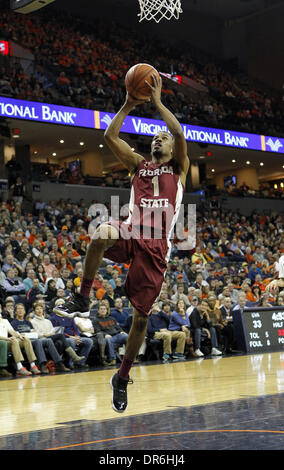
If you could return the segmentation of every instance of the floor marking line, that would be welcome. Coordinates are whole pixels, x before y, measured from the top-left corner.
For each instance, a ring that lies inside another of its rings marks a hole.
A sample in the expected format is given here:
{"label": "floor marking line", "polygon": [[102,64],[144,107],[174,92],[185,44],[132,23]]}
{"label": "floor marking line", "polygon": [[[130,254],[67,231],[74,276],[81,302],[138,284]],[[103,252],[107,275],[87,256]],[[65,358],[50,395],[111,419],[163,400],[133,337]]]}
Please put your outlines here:
{"label": "floor marking line", "polygon": [[270,430],[223,430],[199,430],[193,431],[195,430],[183,431],[176,431],[160,433],[155,433],[145,434],[130,436],[124,436],[120,437],[103,439],[99,440],[86,442],[51,448],[45,450],[56,450],[93,444],[112,441],[131,439],[135,439],[145,437],[149,437],[169,435],[187,434],[198,433],[221,433],[219,432],[227,433],[225,432],[237,433],[241,432],[248,433],[265,433],[284,434],[284,431]]}

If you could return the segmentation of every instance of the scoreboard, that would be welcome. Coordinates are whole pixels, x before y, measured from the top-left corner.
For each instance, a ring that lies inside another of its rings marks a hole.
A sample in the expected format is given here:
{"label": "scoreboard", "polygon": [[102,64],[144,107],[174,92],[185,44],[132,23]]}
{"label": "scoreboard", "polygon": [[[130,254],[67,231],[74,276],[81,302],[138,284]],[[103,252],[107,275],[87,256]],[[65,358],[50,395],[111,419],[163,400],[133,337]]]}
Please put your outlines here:
{"label": "scoreboard", "polygon": [[280,351],[284,350],[284,307],[271,307],[269,308],[246,308],[235,313],[233,311],[233,318],[237,340],[238,348],[250,353],[255,352],[259,352]]}

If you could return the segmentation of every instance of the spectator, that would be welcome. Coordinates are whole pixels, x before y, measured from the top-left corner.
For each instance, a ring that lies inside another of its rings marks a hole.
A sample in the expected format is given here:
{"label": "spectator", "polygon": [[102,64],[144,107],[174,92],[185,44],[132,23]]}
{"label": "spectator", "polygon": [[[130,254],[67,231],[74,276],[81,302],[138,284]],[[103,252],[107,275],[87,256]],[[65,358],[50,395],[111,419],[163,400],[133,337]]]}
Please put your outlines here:
{"label": "spectator", "polygon": [[[93,343],[91,339],[80,335],[80,331],[73,319],[61,316],[55,313],[50,317],[50,319],[54,327],[62,327],[64,336],[66,337],[67,343],[70,346],[75,350],[77,349],[80,355],[85,358],[78,362],[74,363],[75,367],[81,369],[87,369],[88,367],[86,361],[91,350],[93,346]],[[68,367],[72,369],[74,368],[72,359],[70,357]]]}
{"label": "spectator", "polygon": [[8,269],[6,274],[6,278],[2,285],[3,288],[5,292],[6,296],[8,296],[8,295],[13,297],[15,301],[17,301],[21,299],[21,295],[25,295],[25,287],[23,283],[17,280],[15,280],[15,272],[13,268],[9,268],[11,269]]}
{"label": "spectator", "polygon": [[[8,357],[8,345],[7,341],[1,339],[0,342],[0,377],[6,377],[4,378],[10,377],[13,375],[7,370],[8,362],[7,363]],[[1,305],[0,307],[1,309]]]}
{"label": "spectator", "polygon": [[129,328],[130,322],[129,323],[130,318],[128,313],[129,312],[124,309],[123,308],[123,303],[121,298],[117,297],[114,301],[114,307],[112,310],[111,314],[114,319],[118,323],[122,330],[128,333],[130,328],[130,326]]}
{"label": "spectator", "polygon": [[[235,342],[234,333],[234,327],[232,321],[227,321],[227,314],[224,319],[221,309],[216,307],[216,302],[217,300],[215,294],[209,294],[207,299],[209,307],[208,310],[209,318],[212,324],[216,331],[217,339],[218,344],[223,346],[225,352],[230,354],[230,353],[234,352],[234,346]],[[227,308],[230,313],[231,301],[230,297],[224,297],[223,302],[226,306],[226,310]]]}
{"label": "spectator", "polygon": [[56,289],[63,288],[61,289],[65,289],[65,285],[61,277],[60,277],[58,269],[55,268],[52,272],[52,275],[46,279],[45,284],[45,290],[47,289],[47,285],[49,280],[53,279],[55,281],[55,285]]}
{"label": "spectator", "polygon": [[117,277],[115,280],[114,296],[116,297],[125,298],[126,296],[125,290],[122,279],[121,277]]}
{"label": "spectator", "polygon": [[26,278],[23,279],[23,283],[25,287],[25,291],[26,295],[27,293],[31,288],[32,290],[33,284],[33,279],[35,279],[36,275],[35,271],[33,269],[29,269],[27,272],[27,274]]}
{"label": "spectator", "polygon": [[50,262],[50,256],[48,255],[44,255],[43,260],[43,266],[46,276],[50,278],[52,277],[52,273],[55,268],[56,270],[56,266]]}
{"label": "spectator", "polygon": [[88,316],[80,314],[74,318],[74,321],[81,332],[81,336],[86,336],[93,341],[93,350],[99,349],[100,359],[102,365],[109,365],[105,354],[106,342],[104,335],[101,331],[95,331],[93,323]]}
{"label": "spectator", "polygon": [[190,330],[191,324],[189,319],[189,315],[186,312],[186,303],[181,299],[177,302],[175,310],[172,313],[170,317],[170,322],[168,327],[169,331],[181,331],[185,333],[186,337],[186,343],[189,351],[189,355],[196,357],[193,347],[192,339]]}
{"label": "spectator", "polygon": [[106,341],[108,352],[108,361],[110,365],[115,365],[116,361],[115,348],[119,347],[126,343],[128,336],[126,332],[122,330],[118,323],[116,322],[112,316],[107,314],[107,306],[100,304],[96,318],[94,320],[94,328],[96,332],[102,332]]}
{"label": "spectator", "polygon": [[45,293],[46,297],[46,301],[49,302],[53,301],[56,298],[57,294],[56,281],[53,279],[51,277],[47,283],[47,288]]}
{"label": "spectator", "polygon": [[189,299],[188,298],[184,293],[184,287],[182,284],[177,287],[177,292],[171,298],[172,301],[176,303],[180,300],[183,300],[185,303],[187,308],[190,307]]}
{"label": "spectator", "polygon": [[17,303],[15,310],[15,319],[11,323],[12,327],[17,331],[24,337],[29,337],[33,348],[37,357],[37,361],[39,365],[40,371],[38,369],[36,365],[31,369],[34,374],[39,373],[45,374],[49,374],[49,371],[46,365],[47,363],[47,359],[45,349],[49,355],[55,363],[56,371],[61,372],[67,372],[71,369],[66,368],[63,363],[61,358],[51,338],[42,337],[38,339],[38,335],[31,322],[24,318],[25,314],[25,307],[22,303]]}
{"label": "spectator", "polygon": [[42,306],[39,302],[36,302],[34,306],[34,317],[31,321],[31,323],[38,335],[39,339],[51,339],[60,355],[66,353],[71,359],[74,363],[78,363],[84,359],[84,356],[78,356],[74,350],[67,342],[65,336],[57,331],[61,329],[61,327],[57,328],[53,327],[52,323],[49,319],[45,318],[44,310]]}
{"label": "spectator", "polygon": [[41,286],[38,279],[34,277],[33,282],[33,286],[27,293],[26,298],[26,302],[29,308],[32,306],[35,301],[39,299],[44,297],[44,290],[43,286]]}
{"label": "spectator", "polygon": [[[163,341],[163,361],[167,362],[170,358],[175,359],[185,359],[184,353],[186,337],[186,333],[184,331],[176,330],[168,330],[170,320],[169,316],[164,313],[160,308],[158,303],[155,303],[151,310],[151,314],[149,318],[147,329],[147,337]],[[175,351],[172,355],[172,343],[173,339],[177,341]]]}
{"label": "spectator", "polygon": [[14,318],[14,316],[15,302],[13,297],[6,297],[4,304],[4,308],[2,312],[2,318],[7,319],[10,323]]}
{"label": "spectator", "polygon": [[[11,351],[16,364],[17,371],[16,374],[18,376],[29,376],[33,374],[38,375],[39,372],[35,362],[37,358],[35,354],[31,343],[29,339],[15,330],[14,329],[7,319],[3,319],[0,315],[0,340],[5,340],[8,344],[8,351]],[[21,349],[24,349],[25,353],[30,364],[30,372],[23,365],[24,357],[22,354]]]}
{"label": "spectator", "polygon": [[198,297],[193,295],[190,300],[190,306],[187,308],[186,313],[190,318],[190,316],[192,312],[198,305],[199,301]]}
{"label": "spectator", "polygon": [[222,352],[218,350],[218,346],[216,332],[209,317],[208,310],[209,307],[207,299],[203,299],[198,307],[195,308],[191,314],[190,318],[191,326],[193,332],[195,348],[195,354],[200,357],[204,356],[200,349],[201,345],[201,341],[202,335],[206,337],[210,340],[211,346],[211,355],[216,356],[222,355]]}
{"label": "spectator", "polygon": [[110,308],[114,308],[115,304],[114,305],[115,299],[115,295],[114,290],[111,284],[108,283],[106,286],[106,292],[103,296],[102,299],[105,300],[105,299],[109,301],[110,307]]}

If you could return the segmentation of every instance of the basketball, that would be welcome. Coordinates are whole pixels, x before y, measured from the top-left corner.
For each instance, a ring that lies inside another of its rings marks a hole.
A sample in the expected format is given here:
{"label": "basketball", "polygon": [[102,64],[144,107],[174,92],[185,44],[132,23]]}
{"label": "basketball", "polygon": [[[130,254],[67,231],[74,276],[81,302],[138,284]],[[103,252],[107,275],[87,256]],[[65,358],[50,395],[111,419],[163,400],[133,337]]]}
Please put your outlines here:
{"label": "basketball", "polygon": [[152,66],[148,64],[140,63],[131,67],[128,71],[125,77],[125,83],[127,91],[133,98],[142,99],[148,99],[151,95],[151,90],[145,82],[146,79],[151,86],[153,84],[153,80],[151,75],[154,74],[159,78],[159,74],[157,70]]}

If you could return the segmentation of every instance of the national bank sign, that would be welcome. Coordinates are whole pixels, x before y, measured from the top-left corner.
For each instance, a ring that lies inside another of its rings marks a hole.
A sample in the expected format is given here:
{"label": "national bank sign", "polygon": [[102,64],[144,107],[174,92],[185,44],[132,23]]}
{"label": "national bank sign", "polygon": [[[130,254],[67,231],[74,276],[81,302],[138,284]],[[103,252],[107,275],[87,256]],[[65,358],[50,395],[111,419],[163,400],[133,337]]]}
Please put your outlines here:
{"label": "national bank sign", "polygon": [[[8,98],[0,97],[0,116],[9,118],[29,120],[37,122],[95,129],[106,129],[114,116],[114,114],[98,111],[82,109],[36,102],[24,101]],[[211,144],[245,149],[274,152],[284,155],[284,139],[275,137],[238,132],[227,130],[194,126],[181,124],[186,140],[191,142]],[[148,119],[132,116],[127,116],[124,122],[121,131],[127,133],[149,136],[153,136],[160,130],[168,130],[163,121]]]}

